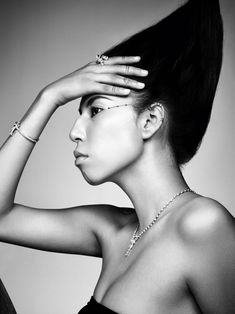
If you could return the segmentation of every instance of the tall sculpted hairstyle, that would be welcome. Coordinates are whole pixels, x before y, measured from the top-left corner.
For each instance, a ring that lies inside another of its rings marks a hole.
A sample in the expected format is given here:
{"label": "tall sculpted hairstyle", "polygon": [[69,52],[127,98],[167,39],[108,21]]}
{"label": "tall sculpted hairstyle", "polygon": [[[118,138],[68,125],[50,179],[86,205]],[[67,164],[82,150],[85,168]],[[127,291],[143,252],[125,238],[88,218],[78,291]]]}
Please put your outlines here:
{"label": "tall sculpted hairstyle", "polygon": [[143,91],[135,92],[137,96],[137,101],[134,107],[138,114],[144,111],[152,102],[161,102],[167,114],[167,137],[175,159],[178,165],[183,165],[193,157],[199,147],[206,130],[210,117],[214,98],[222,64],[223,36],[223,27],[220,9],[219,0],[189,0],[188,2],[157,23],[137,33],[103,53],[110,56],[140,55],[142,60],[137,65],[150,71],[148,77],[139,79],[146,84]]}

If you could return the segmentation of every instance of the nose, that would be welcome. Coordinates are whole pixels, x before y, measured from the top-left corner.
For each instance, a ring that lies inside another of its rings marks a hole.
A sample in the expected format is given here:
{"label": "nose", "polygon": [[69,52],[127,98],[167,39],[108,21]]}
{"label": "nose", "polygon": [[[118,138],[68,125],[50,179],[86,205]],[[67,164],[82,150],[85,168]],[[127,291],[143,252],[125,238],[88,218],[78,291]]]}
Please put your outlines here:
{"label": "nose", "polygon": [[79,116],[75,122],[69,134],[70,139],[74,142],[78,142],[79,140],[84,141],[85,139],[85,129],[81,122],[81,118]]}

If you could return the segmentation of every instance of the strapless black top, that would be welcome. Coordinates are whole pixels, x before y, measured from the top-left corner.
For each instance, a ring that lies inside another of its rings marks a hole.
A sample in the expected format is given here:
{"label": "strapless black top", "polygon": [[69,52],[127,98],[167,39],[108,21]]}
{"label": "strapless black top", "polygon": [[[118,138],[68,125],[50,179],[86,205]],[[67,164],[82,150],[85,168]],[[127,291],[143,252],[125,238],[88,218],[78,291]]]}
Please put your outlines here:
{"label": "strapless black top", "polygon": [[97,302],[93,296],[91,296],[91,298],[87,304],[87,305],[82,308],[79,312],[78,314],[118,314],[118,313],[113,311],[100,303]]}
{"label": "strapless black top", "polygon": [[3,314],[16,314],[16,311],[11,300],[5,287],[0,278],[0,313]]}

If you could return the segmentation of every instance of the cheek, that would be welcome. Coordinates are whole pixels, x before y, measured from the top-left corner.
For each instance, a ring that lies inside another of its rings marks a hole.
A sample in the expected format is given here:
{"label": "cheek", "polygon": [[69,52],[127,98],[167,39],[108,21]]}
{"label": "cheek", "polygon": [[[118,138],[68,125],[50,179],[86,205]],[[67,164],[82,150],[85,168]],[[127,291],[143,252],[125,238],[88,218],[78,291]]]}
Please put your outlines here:
{"label": "cheek", "polygon": [[94,164],[103,169],[114,168],[119,168],[125,166],[129,163],[135,160],[137,156],[141,153],[143,145],[142,140],[134,121],[132,117],[121,117],[115,119],[111,119],[102,123],[97,124],[97,127],[91,130],[87,135],[88,137],[89,147],[94,159]]}

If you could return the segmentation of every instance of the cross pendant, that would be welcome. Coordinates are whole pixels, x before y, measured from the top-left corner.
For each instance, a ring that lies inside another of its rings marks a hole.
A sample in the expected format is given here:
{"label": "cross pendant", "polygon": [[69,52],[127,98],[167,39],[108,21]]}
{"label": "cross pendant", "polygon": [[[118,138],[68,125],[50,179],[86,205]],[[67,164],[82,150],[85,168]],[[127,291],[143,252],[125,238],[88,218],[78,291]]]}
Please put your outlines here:
{"label": "cross pendant", "polygon": [[133,239],[129,242],[131,242],[129,246],[129,250],[131,250],[133,246],[134,246],[136,241],[134,240],[136,239]]}
{"label": "cross pendant", "polygon": [[134,245],[135,245],[136,241],[135,239],[131,239],[131,241],[129,242],[131,242],[125,255],[126,256],[128,256],[130,252]]}

